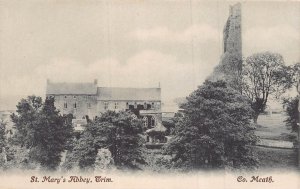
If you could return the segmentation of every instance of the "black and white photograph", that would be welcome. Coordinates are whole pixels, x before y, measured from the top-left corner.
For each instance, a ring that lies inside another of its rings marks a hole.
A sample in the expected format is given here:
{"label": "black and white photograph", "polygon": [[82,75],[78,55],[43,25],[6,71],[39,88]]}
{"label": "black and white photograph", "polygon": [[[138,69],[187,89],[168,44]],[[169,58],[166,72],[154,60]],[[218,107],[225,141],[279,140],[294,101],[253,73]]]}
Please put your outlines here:
{"label": "black and white photograph", "polygon": [[0,189],[67,188],[137,188],[165,189],[198,188],[204,189],[219,188],[284,188],[297,189],[300,185],[300,1],[284,1],[156,0],[0,0]]}

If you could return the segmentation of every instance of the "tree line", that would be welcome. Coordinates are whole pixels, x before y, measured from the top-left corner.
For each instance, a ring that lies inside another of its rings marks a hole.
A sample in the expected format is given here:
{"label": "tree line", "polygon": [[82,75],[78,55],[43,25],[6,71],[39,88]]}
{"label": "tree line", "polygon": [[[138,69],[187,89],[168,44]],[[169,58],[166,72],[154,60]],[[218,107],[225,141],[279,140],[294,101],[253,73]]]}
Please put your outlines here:
{"label": "tree line", "polygon": [[[236,75],[230,75],[231,80],[206,81],[187,97],[186,102],[181,105],[182,111],[176,114],[170,140],[165,144],[161,153],[168,158],[156,161],[159,165],[171,169],[187,170],[196,169],[222,169],[226,168],[241,169],[256,168],[259,164],[258,160],[253,152],[252,147],[258,140],[254,132],[258,116],[265,111],[268,101],[271,96],[278,98],[288,90],[295,86],[300,72],[300,63],[290,66],[286,66],[281,55],[267,52],[254,54],[243,61],[232,56],[225,59],[232,65],[238,65],[242,67]],[[12,114],[11,118],[15,126],[16,132],[8,141],[5,137],[5,123],[0,123],[0,142],[1,150],[5,149],[7,159],[5,164],[1,159],[2,167],[18,167],[27,169],[39,167],[44,170],[55,170],[62,166],[65,170],[72,170],[75,166],[83,170],[94,170],[104,160],[100,150],[105,148],[110,155],[109,165],[121,170],[137,170],[147,166],[147,153],[144,145],[145,141],[143,137],[145,130],[141,119],[133,119],[132,112],[106,112],[93,120],[89,120],[85,129],[82,133],[74,132],[72,125],[72,115],[61,115],[54,105],[54,99],[48,96],[43,103],[41,97],[31,96],[18,102],[16,114]],[[297,108],[299,101],[294,98],[284,100],[288,116],[287,125],[296,132],[298,128],[299,116]],[[229,68],[223,65],[219,69],[227,73]],[[61,163],[62,155],[67,150],[65,162]]]}

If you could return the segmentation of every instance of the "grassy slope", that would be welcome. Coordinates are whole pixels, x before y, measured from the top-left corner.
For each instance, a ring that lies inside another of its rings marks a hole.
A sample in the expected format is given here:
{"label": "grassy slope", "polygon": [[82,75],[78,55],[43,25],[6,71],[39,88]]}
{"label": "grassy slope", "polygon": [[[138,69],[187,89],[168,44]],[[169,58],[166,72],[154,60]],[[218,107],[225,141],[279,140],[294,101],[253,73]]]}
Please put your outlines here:
{"label": "grassy slope", "polygon": [[263,139],[282,140],[294,142],[296,138],[296,133],[290,133],[292,132],[286,128],[284,121],[287,117],[281,114],[274,114],[270,116],[268,115],[260,115],[258,119],[258,125],[256,131],[256,135]]}
{"label": "grassy slope", "polygon": [[[256,147],[255,150],[257,154],[258,158],[260,162],[260,168],[263,169],[293,169],[297,166],[297,152],[293,149],[280,149],[260,147]],[[294,142],[296,138],[296,134],[287,129],[284,122],[286,118],[283,114],[274,114],[270,116],[264,115],[259,116],[258,122],[258,126],[256,132],[257,135],[262,139],[280,140],[285,141],[289,141]]]}
{"label": "grassy slope", "polygon": [[261,147],[258,147],[254,148],[257,154],[258,158],[260,162],[260,169],[296,169],[297,165],[297,154],[296,150],[292,149],[281,149],[269,148]]}

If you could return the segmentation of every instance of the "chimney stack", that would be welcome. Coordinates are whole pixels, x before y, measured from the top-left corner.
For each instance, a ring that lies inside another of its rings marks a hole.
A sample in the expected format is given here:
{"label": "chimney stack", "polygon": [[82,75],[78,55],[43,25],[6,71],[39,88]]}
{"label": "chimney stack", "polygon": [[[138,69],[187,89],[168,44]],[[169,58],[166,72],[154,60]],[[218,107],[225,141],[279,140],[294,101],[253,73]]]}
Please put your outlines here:
{"label": "chimney stack", "polygon": [[97,85],[98,84],[98,80],[96,79],[94,79],[94,85]]}

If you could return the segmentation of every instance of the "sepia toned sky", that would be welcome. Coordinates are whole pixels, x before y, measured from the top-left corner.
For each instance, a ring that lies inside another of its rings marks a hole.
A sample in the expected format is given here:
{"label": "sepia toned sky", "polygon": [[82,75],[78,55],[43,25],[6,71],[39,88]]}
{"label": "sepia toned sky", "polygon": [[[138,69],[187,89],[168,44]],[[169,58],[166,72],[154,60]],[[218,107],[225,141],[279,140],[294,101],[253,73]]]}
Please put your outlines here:
{"label": "sepia toned sky", "polygon": [[[162,90],[162,100],[170,101],[177,97],[184,97],[201,85],[205,79],[219,62],[222,51],[222,38],[223,29],[229,13],[229,6],[236,2],[206,1],[185,1],[167,0],[163,1],[147,0],[89,0],[85,1],[75,0],[46,1],[30,0],[25,1],[5,0],[0,0],[0,110],[7,109],[14,109],[17,102],[20,98],[32,94],[44,96],[46,87],[46,79],[59,82],[91,82],[97,77],[99,86],[126,87],[158,87],[160,82]],[[269,51],[281,53],[287,64],[293,64],[300,61],[300,2],[242,2],[242,22],[243,56],[246,57],[256,52]]]}

